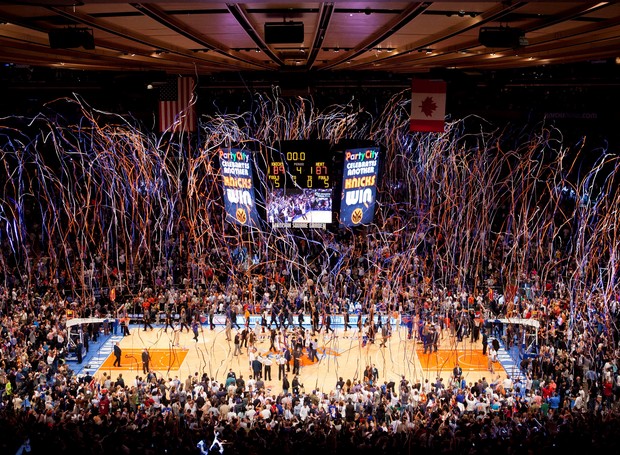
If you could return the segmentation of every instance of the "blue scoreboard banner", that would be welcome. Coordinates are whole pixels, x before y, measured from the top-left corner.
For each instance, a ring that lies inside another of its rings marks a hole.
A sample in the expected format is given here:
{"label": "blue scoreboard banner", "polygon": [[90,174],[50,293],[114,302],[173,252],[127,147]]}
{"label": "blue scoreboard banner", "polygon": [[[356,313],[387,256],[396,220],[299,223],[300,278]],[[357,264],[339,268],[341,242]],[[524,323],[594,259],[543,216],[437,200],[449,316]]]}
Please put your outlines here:
{"label": "blue scoreboard banner", "polygon": [[222,180],[227,221],[236,224],[252,226],[257,226],[259,218],[257,213],[253,182],[252,161],[252,153],[248,150],[232,148],[218,150]]}
{"label": "blue scoreboard banner", "polygon": [[379,167],[379,147],[371,147],[346,150],[344,154],[344,163],[342,187],[342,197],[340,211],[340,225],[346,227],[353,227],[359,225],[371,223],[374,218],[376,195],[377,176]]}

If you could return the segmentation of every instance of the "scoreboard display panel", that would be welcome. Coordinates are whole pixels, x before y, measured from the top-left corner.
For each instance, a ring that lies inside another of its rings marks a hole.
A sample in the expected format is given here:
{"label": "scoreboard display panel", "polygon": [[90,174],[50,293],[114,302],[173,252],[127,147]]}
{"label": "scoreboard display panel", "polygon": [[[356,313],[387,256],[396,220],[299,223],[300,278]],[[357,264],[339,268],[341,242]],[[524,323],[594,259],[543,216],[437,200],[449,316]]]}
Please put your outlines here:
{"label": "scoreboard display panel", "polygon": [[304,151],[290,151],[277,156],[274,160],[269,163],[268,172],[268,176],[270,184],[273,189],[296,188],[315,189],[328,190],[332,188],[331,171],[327,157],[320,157]]}
{"label": "scoreboard display panel", "polygon": [[305,141],[281,141],[272,149],[268,151],[267,166],[268,189],[267,194],[267,218],[273,227],[298,227],[323,228],[333,220],[332,202],[333,198],[333,161],[328,141]]}

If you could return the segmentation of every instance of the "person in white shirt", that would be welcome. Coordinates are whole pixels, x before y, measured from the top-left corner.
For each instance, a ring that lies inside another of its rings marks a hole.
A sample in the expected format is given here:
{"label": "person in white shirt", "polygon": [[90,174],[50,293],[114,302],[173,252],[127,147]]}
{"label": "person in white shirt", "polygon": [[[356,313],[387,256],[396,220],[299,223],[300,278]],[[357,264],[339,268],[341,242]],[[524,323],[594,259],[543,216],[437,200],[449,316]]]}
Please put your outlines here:
{"label": "person in white shirt", "polygon": [[271,411],[269,405],[267,404],[261,409],[260,414],[261,418],[265,420],[269,419],[271,416]]}
{"label": "person in white shirt", "polygon": [[21,408],[23,403],[23,399],[18,395],[15,395],[13,399],[13,403],[14,409],[15,411],[19,411]]}
{"label": "person in white shirt", "polygon": [[203,386],[199,384],[194,385],[193,394],[194,399],[198,397],[198,395],[202,393],[203,391]]}
{"label": "person in white shirt", "polygon": [[396,416],[392,422],[391,423],[391,432],[393,433],[397,433],[400,425],[402,423],[397,416]]}
{"label": "person in white shirt", "polygon": [[301,409],[302,405],[302,402],[300,401],[298,401],[296,405],[293,408],[293,414],[296,416],[300,416]]}
{"label": "person in white shirt", "polygon": [[531,376],[529,373],[526,378],[524,387],[525,389],[526,394],[531,392],[532,388],[533,381]]}
{"label": "person in white shirt", "polygon": [[261,357],[261,361],[263,365],[263,371],[264,369],[263,377],[265,381],[270,381],[272,380],[271,373],[271,369],[273,362],[269,356],[268,354],[267,356]]}
{"label": "person in white shirt", "polygon": [[511,375],[507,375],[505,379],[503,381],[503,386],[505,391],[508,392],[512,391],[513,387],[513,382],[510,376]]}
{"label": "person in white shirt", "polygon": [[489,404],[486,397],[482,396],[484,397],[480,397],[478,401],[476,402],[475,409],[478,414],[483,414],[483,415],[487,413],[489,406]]}
{"label": "person in white shirt", "polygon": [[255,388],[256,380],[252,377],[254,376],[250,375],[248,380],[246,383],[246,391],[254,390]]}
{"label": "person in white shirt", "polygon": [[301,407],[299,411],[299,415],[301,420],[304,422],[305,422],[308,417],[309,413],[310,410],[308,405],[304,403]]}
{"label": "person in white shirt", "polygon": [[494,362],[497,362],[497,351],[490,344],[489,348],[488,359],[488,368],[491,373],[494,373]]}
{"label": "person in white shirt", "polygon": [[252,365],[252,364],[256,357],[257,353],[256,347],[251,349],[248,349],[249,353],[248,351],[249,364],[250,372],[253,372]]}
{"label": "person in white shirt", "polygon": [[432,390],[432,385],[428,379],[426,379],[423,385],[423,391],[427,396]]}
{"label": "person in white shirt", "polygon": [[256,411],[252,405],[248,405],[245,413],[245,417],[250,421],[253,421],[254,417],[255,417]]}
{"label": "person in white shirt", "polygon": [[465,397],[465,411],[468,412],[474,412],[476,408],[477,399],[476,401],[476,399],[470,391]]}
{"label": "person in white shirt", "polygon": [[577,411],[584,412],[586,411],[586,401],[584,398],[585,394],[584,390],[580,390],[579,393],[575,399],[573,405],[573,409]]}
{"label": "person in white shirt", "polygon": [[276,363],[278,366],[278,380],[281,381],[283,376],[285,375],[286,364],[287,362],[283,354],[277,354],[276,357]]}
{"label": "person in white shirt", "polygon": [[192,400],[188,400],[185,405],[184,408],[184,412],[185,412],[189,411],[194,417],[196,414],[196,406],[194,401]]}

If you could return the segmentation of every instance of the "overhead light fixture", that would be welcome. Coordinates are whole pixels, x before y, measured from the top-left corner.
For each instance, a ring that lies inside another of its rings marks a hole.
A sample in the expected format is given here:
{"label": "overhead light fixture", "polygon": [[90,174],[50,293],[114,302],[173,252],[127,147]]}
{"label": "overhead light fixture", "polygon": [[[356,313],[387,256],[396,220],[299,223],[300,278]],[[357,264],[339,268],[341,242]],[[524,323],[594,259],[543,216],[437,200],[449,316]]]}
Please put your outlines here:
{"label": "overhead light fixture", "polygon": [[485,47],[494,48],[517,48],[527,46],[528,42],[523,31],[517,28],[503,27],[481,27],[479,33],[479,43]]}
{"label": "overhead light fixture", "polygon": [[69,49],[82,47],[86,50],[94,50],[95,48],[94,38],[92,29],[84,28],[64,28],[62,29],[51,29],[48,33],[50,48],[55,49]]}
{"label": "overhead light fixture", "polygon": [[266,44],[276,44],[299,43],[303,43],[304,39],[304,22],[298,22],[290,21],[288,22],[268,22],[264,24],[264,36]]}
{"label": "overhead light fixture", "polygon": [[478,13],[473,11],[469,12],[462,10],[458,10],[460,11],[449,11],[445,12],[446,17],[451,17],[456,14],[457,16],[462,17],[469,16],[473,18],[477,17]]}

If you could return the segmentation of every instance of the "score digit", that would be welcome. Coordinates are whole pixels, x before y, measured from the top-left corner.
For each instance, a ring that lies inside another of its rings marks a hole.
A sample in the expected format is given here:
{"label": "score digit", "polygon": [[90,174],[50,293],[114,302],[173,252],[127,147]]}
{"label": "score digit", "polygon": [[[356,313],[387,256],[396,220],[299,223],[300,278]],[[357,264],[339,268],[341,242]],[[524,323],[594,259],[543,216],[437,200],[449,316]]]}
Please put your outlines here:
{"label": "score digit", "polygon": [[272,183],[274,188],[278,189],[281,188],[281,179],[280,175],[272,175],[268,177]]}

